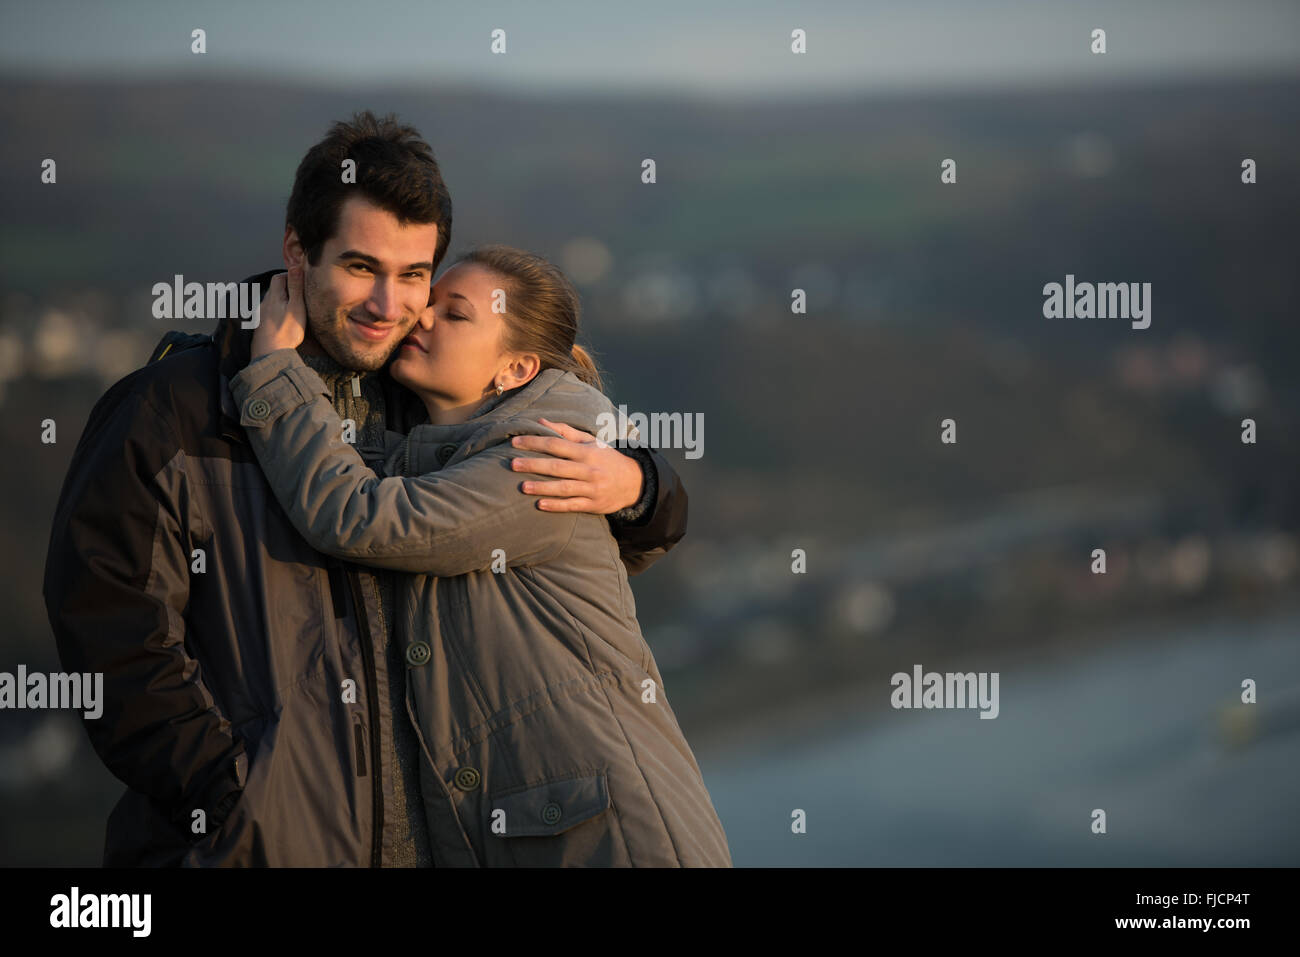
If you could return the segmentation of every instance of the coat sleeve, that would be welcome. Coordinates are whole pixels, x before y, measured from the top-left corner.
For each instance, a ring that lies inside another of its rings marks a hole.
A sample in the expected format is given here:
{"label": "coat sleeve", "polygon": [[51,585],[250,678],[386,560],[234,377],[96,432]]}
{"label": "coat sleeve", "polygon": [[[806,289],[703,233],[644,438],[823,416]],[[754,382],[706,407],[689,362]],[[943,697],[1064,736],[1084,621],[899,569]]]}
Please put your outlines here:
{"label": "coat sleeve", "polygon": [[638,503],[635,509],[643,512],[637,520],[621,521],[621,512],[610,516],[610,524],[619,547],[621,558],[629,575],[638,574],[652,565],[685,536],[687,521],[687,496],[683,485],[674,469],[659,452],[648,448],[633,447],[624,451],[638,459],[646,476],[648,503]]}
{"label": "coat sleeve", "polygon": [[208,834],[220,826],[242,789],[248,760],[206,685],[198,662],[186,651],[190,553],[180,500],[185,485],[175,460],[180,450],[167,417],[130,386],[130,376],[113,387],[94,407],[75,451],[57,505],[46,558],[43,595],[62,665],[69,672],[103,674],[101,714],[82,718],[94,748],[111,772],[133,790],[152,798],[188,836],[192,810],[205,810]]}
{"label": "coat sleeve", "polygon": [[342,423],[318,374],[304,365],[294,350],[284,349],[260,357],[231,379],[231,389],[252,447],[278,501],[299,533],[319,551],[373,567],[444,577],[488,569],[503,552],[507,566],[538,564],[555,558],[571,541],[579,515],[540,511],[535,500],[520,493],[519,486],[530,474],[511,470],[510,460],[527,454],[504,441],[447,468],[421,476],[380,478],[342,436]]}

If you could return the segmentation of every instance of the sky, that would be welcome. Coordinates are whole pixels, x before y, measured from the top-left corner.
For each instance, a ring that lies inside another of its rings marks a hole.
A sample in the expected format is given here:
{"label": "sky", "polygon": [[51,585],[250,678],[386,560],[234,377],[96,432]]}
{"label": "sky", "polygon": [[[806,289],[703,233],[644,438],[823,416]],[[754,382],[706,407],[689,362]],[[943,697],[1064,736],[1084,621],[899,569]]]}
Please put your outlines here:
{"label": "sky", "polygon": [[[0,0],[0,70],[21,75],[135,78],[179,74],[279,77],[316,86],[463,84],[512,92],[670,92],[712,96],[824,95],[899,89],[1006,88],[1121,82],[1136,79],[1300,73],[1300,2],[1293,0],[913,0],[817,2],[813,0],[585,0],[456,0],[181,0]],[[1107,54],[1089,53],[1091,30],[1106,29]],[[806,30],[807,54],[791,53],[791,30]],[[191,53],[191,30],[206,30],[207,53]],[[506,53],[490,52],[492,30],[505,30]]]}

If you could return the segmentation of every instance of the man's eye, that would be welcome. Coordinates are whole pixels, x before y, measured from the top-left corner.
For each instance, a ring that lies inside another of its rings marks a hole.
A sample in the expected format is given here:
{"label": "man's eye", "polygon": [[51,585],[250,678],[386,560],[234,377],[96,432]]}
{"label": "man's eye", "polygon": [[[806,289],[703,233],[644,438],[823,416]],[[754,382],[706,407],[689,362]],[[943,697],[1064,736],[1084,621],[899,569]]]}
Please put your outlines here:
{"label": "man's eye", "polygon": [[353,263],[350,268],[355,269],[359,269],[369,271],[369,267],[367,265],[359,263]]}

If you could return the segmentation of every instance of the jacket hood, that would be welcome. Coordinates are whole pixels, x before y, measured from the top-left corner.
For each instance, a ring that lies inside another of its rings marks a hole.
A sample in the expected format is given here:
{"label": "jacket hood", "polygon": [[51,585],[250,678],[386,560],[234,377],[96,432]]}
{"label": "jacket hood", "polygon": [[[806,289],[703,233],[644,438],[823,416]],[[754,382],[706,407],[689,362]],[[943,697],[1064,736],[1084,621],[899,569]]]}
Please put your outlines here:
{"label": "jacket hood", "polygon": [[[243,329],[237,309],[227,309],[227,317],[220,319],[212,337],[218,351],[219,384],[223,413],[237,423],[240,417],[229,388],[229,380],[249,363],[251,356],[251,343],[255,329]],[[414,393],[394,381],[388,372],[397,349],[393,354],[379,371],[360,375],[378,375],[384,396],[389,427],[403,433],[408,432],[418,424],[428,422],[428,415],[423,403]],[[281,268],[246,277],[242,283],[258,283],[260,300],[264,298],[272,277],[288,270]]]}

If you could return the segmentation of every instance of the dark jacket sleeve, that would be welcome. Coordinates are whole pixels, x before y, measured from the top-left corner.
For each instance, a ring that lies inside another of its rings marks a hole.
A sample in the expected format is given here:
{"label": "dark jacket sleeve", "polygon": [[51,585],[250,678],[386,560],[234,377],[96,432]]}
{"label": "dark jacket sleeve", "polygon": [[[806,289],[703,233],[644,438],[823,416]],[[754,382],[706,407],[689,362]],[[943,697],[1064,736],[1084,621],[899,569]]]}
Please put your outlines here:
{"label": "dark jacket sleeve", "polygon": [[64,670],[103,674],[101,715],[82,718],[93,746],[111,772],[132,789],[150,797],[192,841],[190,822],[193,809],[205,810],[208,834],[220,827],[242,788],[248,759],[204,683],[202,670],[186,648],[190,561],[189,526],[180,499],[184,497],[183,456],[166,416],[130,385],[134,375],[118,383],[95,405],[73,455],[54,516],[42,592]]}
{"label": "dark jacket sleeve", "polygon": [[[634,575],[648,568],[671,549],[686,534],[687,514],[687,494],[676,472],[663,456],[652,449],[624,449],[639,459],[644,470],[653,470],[654,500],[639,521],[623,522],[611,517],[610,525],[619,547],[622,560],[629,575]],[[652,476],[647,472],[647,482]]]}

